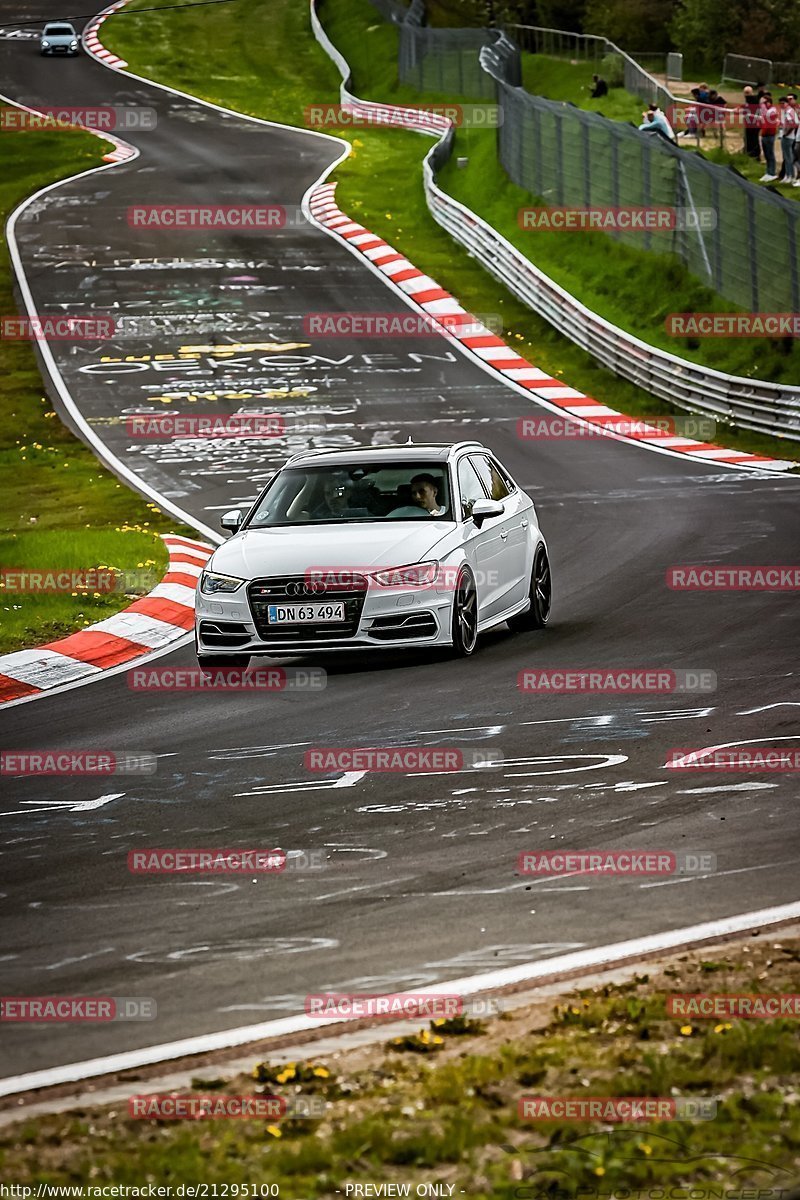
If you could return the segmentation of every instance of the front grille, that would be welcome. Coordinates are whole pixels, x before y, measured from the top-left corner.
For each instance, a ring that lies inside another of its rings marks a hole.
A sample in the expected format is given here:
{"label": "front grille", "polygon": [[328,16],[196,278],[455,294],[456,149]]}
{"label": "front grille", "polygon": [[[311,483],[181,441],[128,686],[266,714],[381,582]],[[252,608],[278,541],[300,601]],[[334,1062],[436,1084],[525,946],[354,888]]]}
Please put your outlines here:
{"label": "front grille", "polygon": [[424,638],[435,636],[438,630],[436,619],[432,613],[423,612],[408,615],[379,617],[375,619],[367,632],[370,637],[385,641],[400,640],[411,638]]}
{"label": "front grille", "polygon": [[[307,579],[302,576],[284,576],[253,580],[248,587],[248,600],[258,636],[263,642],[302,642],[335,640],[354,636],[357,632],[368,586],[366,577],[354,575],[347,582],[348,586],[327,586],[321,582],[313,586],[319,590],[306,591]],[[306,623],[295,625],[285,624],[275,625],[268,623],[268,605],[277,602],[300,603],[326,602],[345,604],[345,621],[316,625]]]}

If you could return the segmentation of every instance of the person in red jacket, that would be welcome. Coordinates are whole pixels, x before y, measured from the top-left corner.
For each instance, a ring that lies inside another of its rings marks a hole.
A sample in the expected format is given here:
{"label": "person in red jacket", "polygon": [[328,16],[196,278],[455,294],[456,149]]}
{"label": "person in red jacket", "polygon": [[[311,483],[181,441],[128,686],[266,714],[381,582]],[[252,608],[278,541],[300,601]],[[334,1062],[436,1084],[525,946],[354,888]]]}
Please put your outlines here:
{"label": "person in red jacket", "polygon": [[774,148],[775,138],[780,125],[780,116],[777,108],[773,103],[771,93],[766,91],[762,97],[759,109],[759,128],[761,139],[761,144],[766,166],[766,171],[759,181],[770,182],[777,179],[777,174]]}
{"label": "person in red jacket", "polygon": [[791,186],[795,184],[796,158],[796,138],[800,121],[800,110],[798,110],[796,96],[793,92],[780,99],[780,140],[783,164],[781,184]]}

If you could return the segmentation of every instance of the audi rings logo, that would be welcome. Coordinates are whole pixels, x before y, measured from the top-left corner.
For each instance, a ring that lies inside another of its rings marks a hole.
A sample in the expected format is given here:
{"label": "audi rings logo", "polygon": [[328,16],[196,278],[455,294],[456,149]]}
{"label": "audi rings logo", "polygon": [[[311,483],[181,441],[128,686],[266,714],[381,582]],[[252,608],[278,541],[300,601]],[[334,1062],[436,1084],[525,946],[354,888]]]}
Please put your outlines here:
{"label": "audi rings logo", "polygon": [[324,582],[320,580],[314,580],[312,581],[290,581],[286,586],[285,590],[287,595],[292,597],[317,595],[325,593],[326,589]]}

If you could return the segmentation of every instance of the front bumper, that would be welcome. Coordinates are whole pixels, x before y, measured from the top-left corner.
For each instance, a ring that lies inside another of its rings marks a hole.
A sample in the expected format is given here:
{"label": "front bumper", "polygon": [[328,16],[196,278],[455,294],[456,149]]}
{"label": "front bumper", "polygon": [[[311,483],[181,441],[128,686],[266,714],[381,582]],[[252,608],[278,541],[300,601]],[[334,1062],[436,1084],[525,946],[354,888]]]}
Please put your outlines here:
{"label": "front bumper", "polygon": [[[285,577],[252,581],[231,594],[207,596],[196,589],[196,628],[198,649],[204,655],[229,655],[233,653],[264,655],[330,652],[388,647],[405,648],[422,645],[449,645],[451,640],[452,588],[419,587],[386,588],[371,582],[364,588],[313,595],[311,601],[344,601],[347,619],[339,625],[270,626],[265,613],[267,600],[286,600]],[[290,597],[290,602],[308,602],[309,597]]]}

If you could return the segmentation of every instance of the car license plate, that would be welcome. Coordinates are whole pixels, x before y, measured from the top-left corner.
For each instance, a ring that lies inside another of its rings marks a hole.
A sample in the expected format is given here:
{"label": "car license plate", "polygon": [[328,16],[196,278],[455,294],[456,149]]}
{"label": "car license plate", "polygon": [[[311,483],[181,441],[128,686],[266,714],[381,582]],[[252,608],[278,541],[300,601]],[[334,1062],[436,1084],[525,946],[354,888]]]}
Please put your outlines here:
{"label": "car license plate", "polygon": [[272,604],[268,606],[268,623],[283,624],[328,623],[342,622],[346,619],[344,602],[334,603],[315,602],[301,605],[278,605]]}

